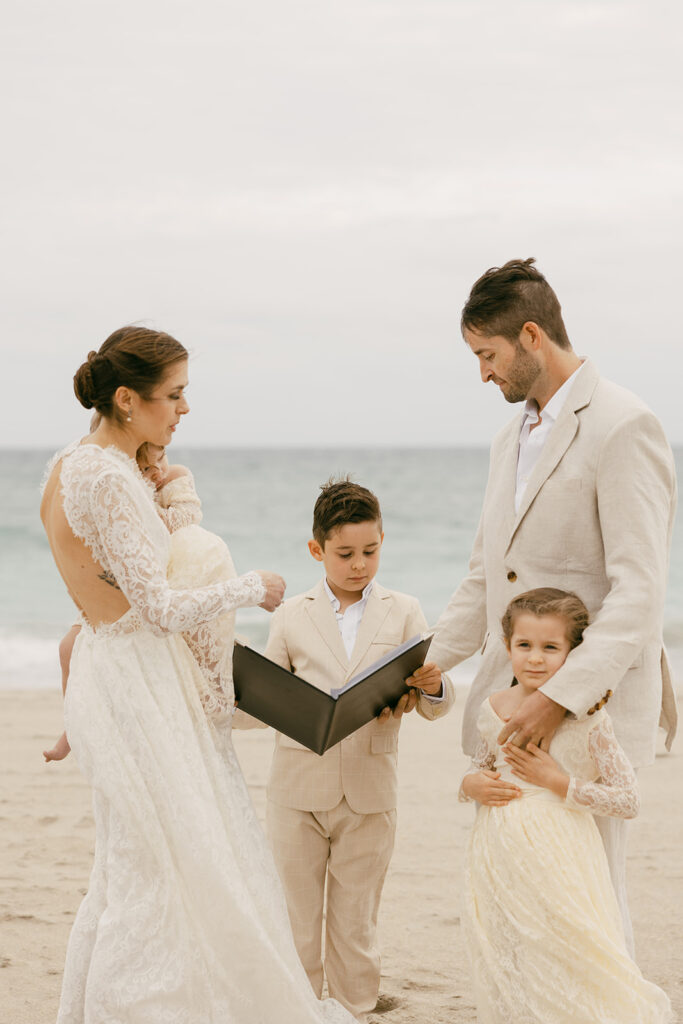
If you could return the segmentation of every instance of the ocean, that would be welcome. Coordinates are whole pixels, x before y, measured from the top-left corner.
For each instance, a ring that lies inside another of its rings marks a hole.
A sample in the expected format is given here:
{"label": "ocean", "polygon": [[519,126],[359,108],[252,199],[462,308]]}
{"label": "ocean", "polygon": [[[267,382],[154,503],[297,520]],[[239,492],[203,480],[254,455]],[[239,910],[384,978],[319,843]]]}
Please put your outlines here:
{"label": "ocean", "polygon": [[[320,485],[332,475],[348,474],[377,493],[382,506],[385,535],[379,579],[386,586],[418,596],[428,621],[434,623],[466,570],[482,502],[488,467],[488,450],[481,448],[436,449],[188,450],[174,447],[173,459],[192,468],[204,510],[203,526],[226,539],[239,572],[254,568],[277,571],[286,578],[290,595],[310,588],[320,577],[320,567],[307,550],[313,507]],[[53,563],[39,517],[39,486],[50,451],[0,451],[0,688],[60,688],[57,643],[74,618],[74,609]],[[679,510],[673,542],[664,634],[680,687],[683,682],[683,511]],[[259,608],[237,611],[237,632],[262,649],[267,638],[269,615]],[[466,683],[473,673],[472,661],[456,669],[456,681]],[[679,479],[683,479],[683,448],[675,452]]]}

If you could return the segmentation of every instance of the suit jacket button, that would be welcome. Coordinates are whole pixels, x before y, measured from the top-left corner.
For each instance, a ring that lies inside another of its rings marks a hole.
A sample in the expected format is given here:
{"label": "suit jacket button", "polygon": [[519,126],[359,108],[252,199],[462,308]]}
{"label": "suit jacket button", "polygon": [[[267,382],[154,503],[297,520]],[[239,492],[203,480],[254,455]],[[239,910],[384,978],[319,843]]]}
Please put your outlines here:
{"label": "suit jacket button", "polygon": [[516,582],[517,578],[517,574],[512,570],[510,570],[507,574],[507,580],[511,582]]}

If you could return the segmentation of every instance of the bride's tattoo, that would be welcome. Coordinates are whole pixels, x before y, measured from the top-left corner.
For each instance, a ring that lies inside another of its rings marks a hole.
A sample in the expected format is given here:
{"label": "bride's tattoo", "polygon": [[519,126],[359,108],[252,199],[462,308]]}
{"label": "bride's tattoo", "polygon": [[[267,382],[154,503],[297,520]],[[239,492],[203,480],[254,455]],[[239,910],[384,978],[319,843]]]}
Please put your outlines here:
{"label": "bride's tattoo", "polygon": [[106,570],[99,574],[98,573],[98,578],[118,590],[120,589],[113,574],[110,570]]}

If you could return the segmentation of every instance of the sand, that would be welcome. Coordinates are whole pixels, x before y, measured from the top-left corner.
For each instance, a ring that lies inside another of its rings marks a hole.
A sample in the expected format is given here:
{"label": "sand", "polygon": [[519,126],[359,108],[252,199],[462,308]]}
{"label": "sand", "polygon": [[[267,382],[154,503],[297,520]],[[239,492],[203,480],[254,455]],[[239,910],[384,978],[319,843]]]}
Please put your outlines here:
{"label": "sand", "polygon": [[[53,1024],[57,1010],[67,939],[79,903],[86,890],[95,844],[89,791],[72,756],[60,763],[44,764],[41,753],[61,732],[61,695],[51,692],[1,692],[0,699],[2,730],[0,809],[0,1021],[4,1024]],[[456,800],[465,760],[460,751],[460,708],[442,721],[428,724],[414,715],[404,721],[401,734],[399,826],[395,853],[384,893],[380,922],[383,968],[382,997],[376,1019],[384,1024],[454,1024],[476,1020],[459,920],[462,864],[473,808]],[[640,772],[642,812],[630,827],[629,886],[638,960],[644,974],[667,991],[678,1014],[683,1016],[683,819],[681,804],[683,778],[679,741],[672,753],[658,755],[655,765]],[[259,813],[263,816],[266,779],[272,741],[270,732],[252,731],[236,735],[238,752]]]}

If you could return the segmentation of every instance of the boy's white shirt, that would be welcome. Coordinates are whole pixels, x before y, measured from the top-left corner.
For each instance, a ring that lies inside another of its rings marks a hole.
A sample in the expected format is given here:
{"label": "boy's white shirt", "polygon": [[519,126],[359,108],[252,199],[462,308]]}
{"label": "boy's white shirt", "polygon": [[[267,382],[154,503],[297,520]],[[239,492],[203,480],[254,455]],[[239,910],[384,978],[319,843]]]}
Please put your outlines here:
{"label": "boy's white shirt", "polygon": [[352,655],[363,614],[374,583],[374,579],[369,582],[363,590],[360,600],[348,606],[344,613],[340,611],[341,603],[330,587],[325,576],[322,583],[335,612],[336,619],[348,658],[350,659]]}

